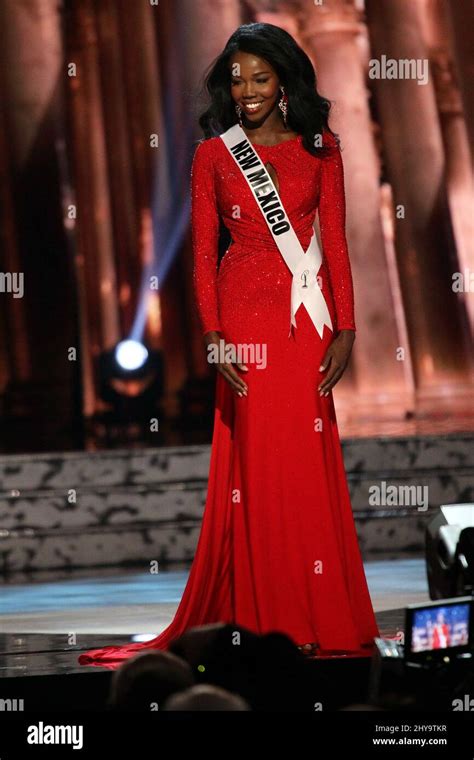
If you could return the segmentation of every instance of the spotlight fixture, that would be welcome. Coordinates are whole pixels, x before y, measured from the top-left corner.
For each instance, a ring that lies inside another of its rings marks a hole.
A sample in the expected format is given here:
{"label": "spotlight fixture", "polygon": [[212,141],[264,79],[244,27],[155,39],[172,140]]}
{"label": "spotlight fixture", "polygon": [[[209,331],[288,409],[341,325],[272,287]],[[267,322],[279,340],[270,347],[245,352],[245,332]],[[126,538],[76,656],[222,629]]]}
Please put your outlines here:
{"label": "spotlight fixture", "polygon": [[128,339],[118,343],[114,351],[116,363],[123,369],[129,371],[139,370],[147,361],[149,353],[146,347],[141,343],[132,339]]}
{"label": "spotlight fixture", "polygon": [[101,399],[112,406],[111,413],[116,422],[123,422],[144,421],[153,416],[158,401],[162,395],[164,386],[163,373],[163,360],[160,352],[149,349],[141,342],[131,339],[126,339],[100,355],[98,361],[99,389]]}

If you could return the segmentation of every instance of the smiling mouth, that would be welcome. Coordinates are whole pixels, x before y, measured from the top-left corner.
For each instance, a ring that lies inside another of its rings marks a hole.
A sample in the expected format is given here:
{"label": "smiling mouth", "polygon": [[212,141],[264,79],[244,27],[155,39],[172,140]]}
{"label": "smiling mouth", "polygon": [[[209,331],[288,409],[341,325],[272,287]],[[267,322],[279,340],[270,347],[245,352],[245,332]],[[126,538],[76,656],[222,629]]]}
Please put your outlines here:
{"label": "smiling mouth", "polygon": [[259,101],[261,102],[257,102],[243,103],[242,105],[244,109],[247,113],[254,113],[260,110],[263,105],[263,101]]}

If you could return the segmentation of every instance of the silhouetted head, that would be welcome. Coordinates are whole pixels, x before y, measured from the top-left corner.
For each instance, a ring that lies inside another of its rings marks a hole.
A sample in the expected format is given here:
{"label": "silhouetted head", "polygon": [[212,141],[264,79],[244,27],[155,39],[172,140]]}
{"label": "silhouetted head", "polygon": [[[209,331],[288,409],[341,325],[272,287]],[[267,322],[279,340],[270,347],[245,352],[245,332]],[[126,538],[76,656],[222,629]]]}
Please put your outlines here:
{"label": "silhouetted head", "polygon": [[164,710],[169,711],[250,711],[250,707],[246,701],[238,695],[216,686],[208,684],[199,684],[172,696],[165,703]]}
{"label": "silhouetted head", "polygon": [[109,705],[112,709],[130,711],[146,711],[161,710],[166,699],[174,693],[187,688],[194,684],[192,669],[184,660],[169,652],[160,650],[155,650],[151,652],[142,653],[126,662],[113,674],[109,700]]}

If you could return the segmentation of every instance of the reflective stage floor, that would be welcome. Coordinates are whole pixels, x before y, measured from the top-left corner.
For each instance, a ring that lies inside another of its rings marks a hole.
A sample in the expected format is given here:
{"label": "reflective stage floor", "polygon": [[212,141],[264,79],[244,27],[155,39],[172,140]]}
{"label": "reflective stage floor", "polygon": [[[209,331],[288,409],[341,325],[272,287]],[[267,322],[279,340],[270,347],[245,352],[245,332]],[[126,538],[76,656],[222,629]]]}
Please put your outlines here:
{"label": "reflective stage floor", "polygon": [[[80,666],[77,661],[78,655],[87,649],[153,638],[171,621],[185,585],[188,569],[175,569],[154,575],[149,573],[100,571],[100,575],[70,574],[59,579],[44,576],[31,579],[19,578],[4,586],[0,608],[0,698],[27,698],[28,705],[46,709],[101,709],[106,697],[111,671],[98,667]],[[382,637],[393,637],[404,628],[404,605],[429,600],[423,559],[401,559],[366,563],[365,570]],[[355,674],[359,667],[367,676],[368,658],[359,658],[350,664]],[[348,659],[339,658],[341,666],[348,665]]]}

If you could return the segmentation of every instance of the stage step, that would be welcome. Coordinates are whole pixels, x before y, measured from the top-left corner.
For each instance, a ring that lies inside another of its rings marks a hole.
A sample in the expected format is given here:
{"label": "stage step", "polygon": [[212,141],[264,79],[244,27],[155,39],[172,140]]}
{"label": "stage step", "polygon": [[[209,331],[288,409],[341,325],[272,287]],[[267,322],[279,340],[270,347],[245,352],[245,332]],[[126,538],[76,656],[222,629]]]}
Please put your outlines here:
{"label": "stage step", "polygon": [[[0,550],[1,572],[5,574],[19,571],[106,566],[141,565],[152,562],[189,561],[193,558],[205,501],[210,452],[210,446],[185,446],[172,448],[2,456],[0,460]],[[422,552],[426,522],[441,504],[474,501],[474,457],[473,434],[466,433],[441,436],[353,439],[343,440],[343,451],[357,528],[364,557],[380,555]],[[409,504],[399,504],[404,487],[413,487]],[[387,499],[393,486],[398,500],[394,505]]]}

